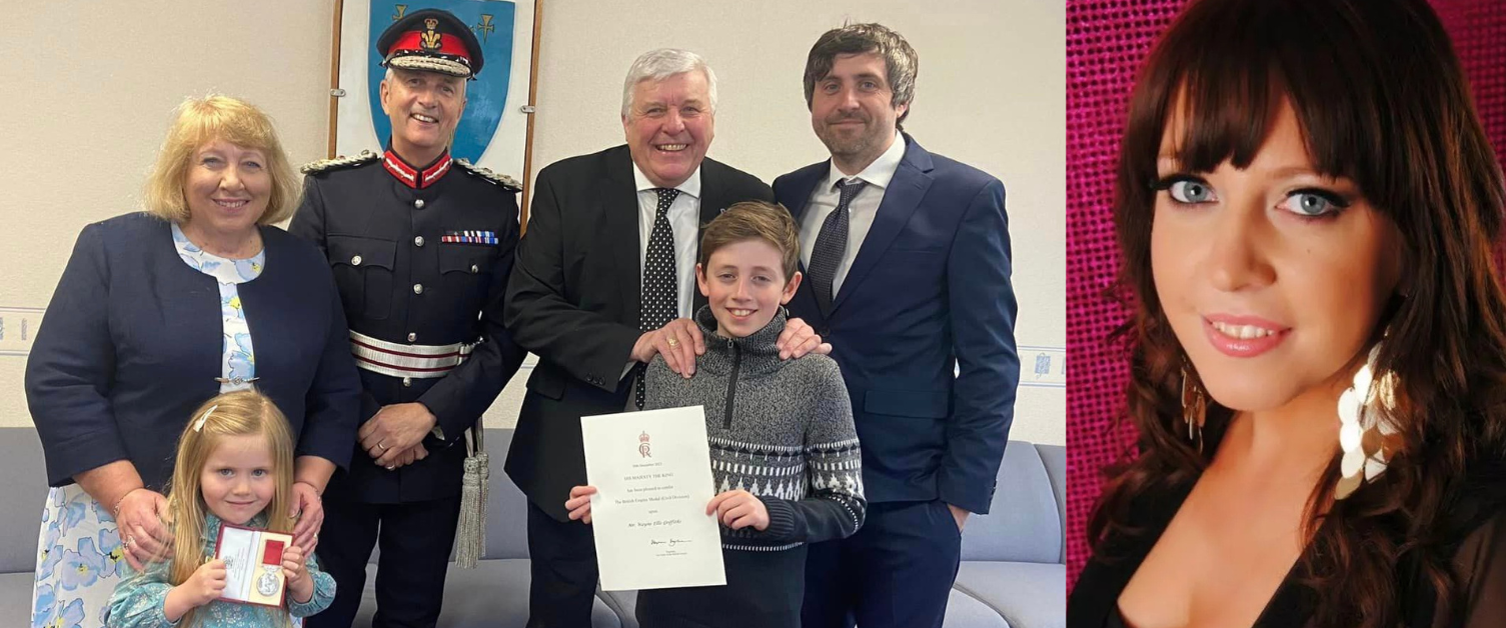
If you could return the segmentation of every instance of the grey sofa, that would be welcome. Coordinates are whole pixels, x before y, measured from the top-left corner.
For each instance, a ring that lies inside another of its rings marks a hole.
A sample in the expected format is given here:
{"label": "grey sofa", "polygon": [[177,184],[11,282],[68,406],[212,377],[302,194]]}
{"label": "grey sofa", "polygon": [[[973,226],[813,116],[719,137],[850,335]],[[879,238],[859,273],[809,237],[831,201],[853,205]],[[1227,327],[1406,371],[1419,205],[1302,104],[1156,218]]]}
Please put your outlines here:
{"label": "grey sofa", "polygon": [[[945,628],[1048,628],[1065,626],[1064,506],[1065,448],[1012,441],[1007,449],[990,515],[971,517],[963,534],[962,562],[949,604]],[[522,627],[526,623],[529,569],[523,494],[502,473],[502,461],[511,441],[511,430],[492,429],[486,434],[493,472],[489,505],[485,559],[475,570],[451,569],[447,578],[442,627]],[[0,617],[28,618],[40,513],[46,493],[44,469],[39,441],[33,428],[0,428],[0,496],[7,508],[0,508]],[[592,628],[636,628],[633,593],[599,592],[592,612]],[[369,566],[362,609],[356,626],[368,626],[374,609],[375,564]]]}

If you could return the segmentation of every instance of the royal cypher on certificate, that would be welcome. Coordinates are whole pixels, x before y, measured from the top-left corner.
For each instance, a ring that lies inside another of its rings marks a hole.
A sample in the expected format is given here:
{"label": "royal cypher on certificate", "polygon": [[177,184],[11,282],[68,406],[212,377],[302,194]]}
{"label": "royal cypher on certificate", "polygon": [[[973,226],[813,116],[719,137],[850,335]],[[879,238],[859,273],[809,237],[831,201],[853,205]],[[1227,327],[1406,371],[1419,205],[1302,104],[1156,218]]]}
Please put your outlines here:
{"label": "royal cypher on certificate", "polygon": [[582,417],[581,422],[588,483],[599,491],[591,497],[592,522],[602,589],[609,591],[720,585],[726,584],[719,527],[714,514],[706,515],[706,506],[715,494],[703,407],[693,407]]}

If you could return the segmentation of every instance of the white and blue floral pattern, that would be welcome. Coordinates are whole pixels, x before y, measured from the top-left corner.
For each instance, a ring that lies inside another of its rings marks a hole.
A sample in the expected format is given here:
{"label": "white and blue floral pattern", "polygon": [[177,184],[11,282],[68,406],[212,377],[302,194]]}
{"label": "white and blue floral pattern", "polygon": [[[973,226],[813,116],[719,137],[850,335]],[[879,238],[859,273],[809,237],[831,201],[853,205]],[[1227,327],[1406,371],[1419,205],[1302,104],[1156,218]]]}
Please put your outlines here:
{"label": "white and blue floral pattern", "polygon": [[[97,502],[75,484],[50,490],[40,528],[33,600],[32,628],[102,628],[111,594],[129,567],[125,560],[117,527],[106,506]],[[173,240],[181,259],[191,267],[215,278],[219,286],[222,321],[222,393],[251,387],[255,377],[255,359],[249,326],[238,293],[238,285],[258,278],[266,262],[264,251],[247,260],[232,260],[212,255],[190,242],[175,223],[171,228]]]}
{"label": "white and blue floral pattern", "polygon": [[33,599],[32,628],[101,628],[111,592],[120,578],[122,568],[126,565],[115,523],[110,514],[78,486],[74,485],[50,489],[40,527]]}
{"label": "white and blue floral pattern", "polygon": [[232,260],[211,254],[192,243],[175,222],[172,226],[173,240],[181,259],[191,267],[215,278],[219,287],[222,318],[223,347],[221,393],[250,388],[255,377],[255,360],[249,328],[238,292],[238,285],[255,279],[261,274],[265,260],[265,250],[248,259]]}

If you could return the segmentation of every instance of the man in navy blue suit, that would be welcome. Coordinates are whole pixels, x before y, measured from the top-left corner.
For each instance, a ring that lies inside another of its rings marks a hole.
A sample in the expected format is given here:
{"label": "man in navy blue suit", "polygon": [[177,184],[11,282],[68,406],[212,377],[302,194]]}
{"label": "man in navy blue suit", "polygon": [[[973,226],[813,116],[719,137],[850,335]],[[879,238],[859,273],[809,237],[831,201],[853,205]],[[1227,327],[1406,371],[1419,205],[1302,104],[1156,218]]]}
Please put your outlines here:
{"label": "man in navy blue suit", "polygon": [[799,223],[806,280],[788,307],[831,344],[850,393],[862,449],[865,487],[870,506],[865,526],[850,538],[811,546],[802,624],[808,628],[860,625],[864,628],[940,626],[958,566],[962,529],[970,513],[987,514],[1012,419],[1019,365],[1013,334],[1017,307],[1010,280],[1010,248],[1002,182],[982,171],[927,151],[901,129],[914,94],[917,54],[900,35],[878,24],[857,24],[827,31],[808,55],[803,84],[815,131],[832,157],[775,179],[774,192]]}

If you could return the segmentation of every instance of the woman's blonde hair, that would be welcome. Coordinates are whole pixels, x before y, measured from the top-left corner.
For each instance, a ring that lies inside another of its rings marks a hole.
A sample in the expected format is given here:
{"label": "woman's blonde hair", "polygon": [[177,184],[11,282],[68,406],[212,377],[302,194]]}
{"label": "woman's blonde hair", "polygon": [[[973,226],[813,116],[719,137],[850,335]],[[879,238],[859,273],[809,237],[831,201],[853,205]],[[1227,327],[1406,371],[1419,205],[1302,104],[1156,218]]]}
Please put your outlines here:
{"label": "woman's blonde hair", "polygon": [[[290,533],[295,522],[289,514],[293,499],[294,445],[291,429],[284,415],[268,397],[252,389],[221,394],[205,402],[189,418],[178,444],[176,461],[168,495],[168,507],[173,529],[173,542],[166,556],[157,559],[170,559],[169,581],[174,587],[187,581],[206,559],[202,548],[207,508],[201,493],[201,474],[210,456],[226,437],[256,435],[264,437],[272,453],[274,494],[265,512],[267,530]],[[272,625],[285,626],[289,624],[287,612],[269,608]],[[181,626],[194,626],[195,608],[183,616]]]}
{"label": "woman's blonde hair", "polygon": [[190,98],[177,107],[175,119],[163,143],[145,187],[144,204],[146,211],[167,220],[182,224],[191,217],[183,189],[187,174],[196,153],[209,142],[221,140],[243,148],[259,150],[264,154],[266,171],[271,175],[272,187],[266,210],[257,222],[260,226],[283,222],[295,212],[299,192],[293,169],[276,134],[271,118],[257,107],[237,99],[220,95],[211,95],[201,99]]}

